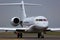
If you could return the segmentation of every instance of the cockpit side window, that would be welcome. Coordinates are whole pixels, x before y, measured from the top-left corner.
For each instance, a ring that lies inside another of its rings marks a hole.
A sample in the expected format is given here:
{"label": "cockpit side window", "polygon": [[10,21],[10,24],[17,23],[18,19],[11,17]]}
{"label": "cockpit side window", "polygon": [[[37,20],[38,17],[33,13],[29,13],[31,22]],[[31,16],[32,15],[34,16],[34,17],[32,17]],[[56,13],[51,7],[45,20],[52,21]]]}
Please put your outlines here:
{"label": "cockpit side window", "polygon": [[44,21],[47,21],[47,19],[44,19]]}

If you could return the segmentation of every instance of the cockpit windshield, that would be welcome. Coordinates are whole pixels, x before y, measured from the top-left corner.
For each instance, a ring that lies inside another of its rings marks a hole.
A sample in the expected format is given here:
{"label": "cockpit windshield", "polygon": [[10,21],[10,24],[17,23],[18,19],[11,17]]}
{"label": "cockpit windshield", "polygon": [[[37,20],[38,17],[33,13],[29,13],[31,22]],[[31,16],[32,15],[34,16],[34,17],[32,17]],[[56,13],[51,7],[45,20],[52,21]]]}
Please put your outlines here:
{"label": "cockpit windshield", "polygon": [[36,21],[47,21],[47,19],[36,19]]}

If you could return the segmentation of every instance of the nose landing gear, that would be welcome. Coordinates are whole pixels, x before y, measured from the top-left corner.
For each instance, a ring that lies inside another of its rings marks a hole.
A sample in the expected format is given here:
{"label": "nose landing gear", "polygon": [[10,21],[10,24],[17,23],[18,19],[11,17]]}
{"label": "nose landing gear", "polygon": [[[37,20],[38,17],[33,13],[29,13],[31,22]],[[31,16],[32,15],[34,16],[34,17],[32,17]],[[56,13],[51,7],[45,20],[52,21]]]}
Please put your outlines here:
{"label": "nose landing gear", "polygon": [[42,32],[38,33],[38,38],[44,38],[44,34],[45,33]]}

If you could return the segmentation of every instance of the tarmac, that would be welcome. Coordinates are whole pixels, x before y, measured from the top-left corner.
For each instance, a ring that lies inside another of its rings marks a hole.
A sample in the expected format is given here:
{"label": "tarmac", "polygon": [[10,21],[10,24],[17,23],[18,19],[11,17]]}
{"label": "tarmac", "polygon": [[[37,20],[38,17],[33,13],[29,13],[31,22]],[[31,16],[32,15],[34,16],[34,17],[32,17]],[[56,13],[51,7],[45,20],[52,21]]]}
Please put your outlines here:
{"label": "tarmac", "polygon": [[6,35],[4,34],[0,34],[0,40],[60,40],[60,36],[58,35],[59,36],[55,35],[45,35],[45,38],[37,38],[37,33],[33,34],[35,33],[23,33],[23,38],[17,38],[16,34],[11,34],[13,35],[9,34],[11,35],[7,34]]}

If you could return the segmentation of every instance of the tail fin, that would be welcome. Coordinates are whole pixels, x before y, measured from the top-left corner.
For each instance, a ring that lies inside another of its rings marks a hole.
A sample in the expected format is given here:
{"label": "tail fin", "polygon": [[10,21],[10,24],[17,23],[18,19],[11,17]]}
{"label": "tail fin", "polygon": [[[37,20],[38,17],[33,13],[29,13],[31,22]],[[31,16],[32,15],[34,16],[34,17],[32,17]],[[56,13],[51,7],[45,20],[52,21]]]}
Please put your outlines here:
{"label": "tail fin", "polygon": [[36,4],[28,3],[24,3],[24,1],[22,0],[21,3],[22,12],[23,12],[22,16],[22,20],[26,18],[26,14],[24,6],[37,6],[42,4]]}
{"label": "tail fin", "polygon": [[26,15],[24,6],[24,2],[22,1],[21,0],[21,5],[20,5],[22,9],[22,13],[23,11],[22,16],[22,20],[26,18]]}

